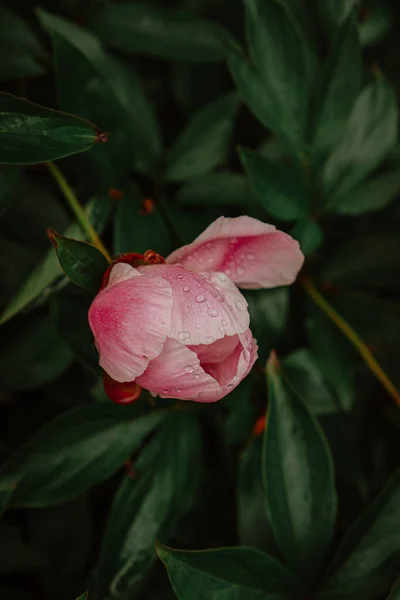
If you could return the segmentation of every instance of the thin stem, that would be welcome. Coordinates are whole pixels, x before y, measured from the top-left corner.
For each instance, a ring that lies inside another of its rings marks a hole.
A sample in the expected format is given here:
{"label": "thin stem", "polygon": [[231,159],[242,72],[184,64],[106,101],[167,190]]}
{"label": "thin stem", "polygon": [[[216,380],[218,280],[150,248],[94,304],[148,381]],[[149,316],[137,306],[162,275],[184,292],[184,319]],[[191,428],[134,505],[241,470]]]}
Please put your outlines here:
{"label": "thin stem", "polygon": [[92,243],[106,258],[111,263],[112,258],[103,244],[97,233],[91,224],[85,212],[73,190],[58,167],[53,162],[48,162],[46,165],[59,186],[64,196],[75,215],[76,219],[82,230],[88,237]]}
{"label": "thin stem", "polygon": [[400,394],[388,376],[384,371],[378,362],[371,353],[363,340],[341,316],[336,311],[320,293],[309,278],[304,278],[302,282],[303,287],[309,295],[319,307],[336,325],[342,332],[350,342],[358,351],[369,368],[374,374],[397,404],[400,406]]}

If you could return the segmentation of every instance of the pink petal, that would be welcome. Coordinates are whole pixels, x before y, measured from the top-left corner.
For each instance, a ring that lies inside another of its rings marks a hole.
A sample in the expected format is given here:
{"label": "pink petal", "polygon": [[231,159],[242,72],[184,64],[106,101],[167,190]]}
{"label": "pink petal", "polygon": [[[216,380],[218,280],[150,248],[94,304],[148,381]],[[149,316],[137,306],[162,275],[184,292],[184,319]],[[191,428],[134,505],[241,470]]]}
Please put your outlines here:
{"label": "pink petal", "polygon": [[233,336],[227,336],[221,339],[220,339],[209,345],[205,345],[189,346],[197,355],[202,363],[219,363],[225,360],[236,348],[239,343],[239,338],[238,334]]}
{"label": "pink petal", "polygon": [[110,275],[109,285],[96,296],[89,310],[89,321],[100,357],[99,362],[108,375],[118,382],[130,382],[143,373],[149,362],[160,354],[171,325],[172,299],[172,288],[166,280],[150,272],[145,275],[125,264],[120,263],[114,266]]}
{"label": "pink petal", "polygon": [[173,291],[172,326],[168,336],[188,346],[203,344],[209,345],[218,339],[245,332],[249,326],[249,315],[247,307],[247,302],[240,292],[225,274],[194,274],[179,265],[152,265],[138,268],[143,273],[148,273],[159,275],[168,281]]}
{"label": "pink petal", "polygon": [[247,216],[242,216],[237,218],[229,218],[221,217],[214,222],[190,244],[175,251],[166,259],[169,264],[178,263],[195,272],[210,270],[222,271],[227,274],[235,284],[247,289],[256,288],[268,288],[291,284],[295,279],[304,261],[304,257],[297,242],[286,233],[279,231],[272,225],[266,224]]}

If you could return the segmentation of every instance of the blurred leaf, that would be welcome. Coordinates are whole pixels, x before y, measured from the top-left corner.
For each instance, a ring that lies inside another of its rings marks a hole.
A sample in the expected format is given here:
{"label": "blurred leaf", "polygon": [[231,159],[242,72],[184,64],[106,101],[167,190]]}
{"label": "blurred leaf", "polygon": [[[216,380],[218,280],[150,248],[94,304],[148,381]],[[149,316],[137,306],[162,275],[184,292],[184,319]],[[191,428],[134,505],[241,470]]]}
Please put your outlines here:
{"label": "blurred leaf", "polygon": [[284,384],[275,364],[277,360],[274,354],[267,363],[267,370],[269,389],[269,404],[267,426],[265,435],[263,472],[266,502],[273,532],[288,564],[304,580],[310,582],[316,578],[332,540],[336,515],[336,495],[333,466],[328,445],[319,426],[301,399]]}
{"label": "blurred leaf", "polygon": [[224,434],[227,444],[241,444],[247,441],[251,434],[257,415],[257,407],[251,400],[251,395],[254,381],[249,374],[234,390],[232,390],[226,398],[221,400],[221,406],[225,408],[227,413],[224,420]]}
{"label": "blurred leaf", "polygon": [[94,346],[93,337],[88,321],[88,311],[93,299],[91,295],[84,293],[75,288],[69,289],[67,289],[55,294],[52,300],[52,313],[59,335],[74,354],[89,370],[96,373],[99,369],[98,364],[98,356]]}
{"label": "blurred leaf", "polygon": [[294,154],[304,146],[307,120],[307,113],[311,82],[313,75],[313,56],[300,29],[287,4],[274,0],[266,4],[261,0],[245,0],[247,39],[252,59],[265,87],[266,100],[269,104],[269,110],[277,127],[273,128],[275,133],[285,138],[292,147]]}
{"label": "blurred leaf", "polygon": [[253,335],[258,340],[260,361],[265,361],[270,352],[280,341],[286,329],[289,310],[289,291],[287,287],[281,287],[270,290],[261,290],[245,292],[245,296],[249,306]]}
{"label": "blurred leaf", "polygon": [[133,167],[146,173],[152,172],[156,167],[161,151],[161,139],[154,113],[143,91],[141,83],[132,68],[129,69],[105,52],[97,38],[90,32],[64,19],[38,8],[37,13],[42,24],[52,36],[57,76],[57,88],[59,103],[62,108],[97,122],[110,133],[109,149],[101,149],[101,154],[97,152],[95,156],[103,160],[103,155],[106,151],[106,163],[111,159],[113,168],[117,171],[129,172]]}
{"label": "blurred leaf", "polygon": [[156,207],[152,205],[150,212],[146,212],[138,191],[132,194],[125,194],[124,198],[119,201],[116,217],[114,221],[114,252],[116,255],[128,252],[144,253],[147,249],[152,249],[163,256],[167,256],[171,250],[171,243],[169,231],[161,214]]}
{"label": "blurred leaf", "polygon": [[324,235],[323,231],[318,223],[311,219],[303,218],[297,222],[291,232],[291,236],[299,242],[301,250],[306,256],[318,250],[324,241]]}
{"label": "blurred leaf", "polygon": [[317,307],[313,306],[309,317],[306,322],[312,347],[312,353],[313,357],[330,386],[331,390],[335,395],[341,409],[347,412],[353,407],[355,399],[355,365],[358,359],[356,352],[344,336],[323,312]]}
{"label": "blurred leaf", "polygon": [[85,592],[79,596],[76,600],[88,600],[89,594],[87,591]]}
{"label": "blurred leaf", "polygon": [[307,215],[309,204],[308,194],[304,183],[294,170],[284,165],[270,160],[258,153],[252,151],[241,149],[239,152],[240,158],[249,178],[257,197],[265,210],[275,217],[282,220],[296,220],[302,216]]}
{"label": "blurred leaf", "polygon": [[392,25],[392,16],[387,6],[382,6],[376,5],[367,16],[365,20],[359,24],[359,32],[361,44],[364,46],[372,45],[380,41],[389,31]]}
{"label": "blurred leaf", "polygon": [[11,485],[10,487],[1,491],[0,492],[0,521],[2,518],[4,513],[7,509],[10,503],[11,497],[14,491],[15,487],[15,486]]}
{"label": "blurred leaf", "polygon": [[[53,248],[50,248],[46,256],[43,261],[38,263],[21,288],[11,300],[5,309],[0,319],[0,324],[4,323],[10,319],[26,307],[41,294],[48,290],[50,285],[59,277],[63,275],[59,262]],[[99,199],[89,203],[85,208],[85,213],[90,219],[95,229],[99,231],[98,225],[93,222],[102,216],[98,215],[99,203],[101,203],[104,211],[104,204]],[[84,239],[84,235],[81,231],[79,224],[73,223],[65,232],[66,237],[70,237],[76,239]]]}
{"label": "blurred leaf", "polygon": [[177,139],[167,155],[167,163],[166,178],[170,181],[176,181],[188,179],[210,171],[225,161],[228,150],[228,146],[233,127],[233,121],[238,108],[238,99],[235,93],[231,93],[222,97],[198,111]]}
{"label": "blurred leaf", "polygon": [[0,164],[34,164],[58,159],[67,156],[89,150],[93,145],[101,140],[101,134],[94,125],[75,116],[46,108],[10,94],[0,93]]}
{"label": "blurred leaf", "polygon": [[325,261],[323,272],[324,280],[330,283],[340,282],[349,284],[353,286],[378,287],[399,287],[400,281],[400,258],[398,250],[398,230],[372,231],[344,241]]}
{"label": "blurred leaf", "polygon": [[0,351],[0,384],[2,389],[9,390],[23,390],[38,387],[56,378],[71,365],[73,358],[71,353],[59,337],[51,321],[47,317],[37,316],[31,318],[29,322],[13,330],[11,336],[3,336]]}
{"label": "blurred leaf", "polygon": [[15,241],[12,241],[8,238],[0,236],[0,274],[1,278],[0,297],[0,306],[4,308],[26,279],[41,257],[41,253],[34,248]]}
{"label": "blurred leaf", "polygon": [[224,172],[217,172],[204,175],[191,179],[184,183],[175,196],[174,200],[179,203],[190,205],[197,205],[201,206],[209,203],[213,205],[217,203],[223,205],[230,205],[247,208],[253,204],[251,191],[247,182],[246,177],[240,174]]}
{"label": "blurred leaf", "polygon": [[269,550],[273,542],[272,531],[265,510],[265,503],[263,491],[262,478],[261,453],[262,449],[262,437],[257,437],[242,453],[239,460],[238,470],[237,493],[238,531],[240,543],[245,546],[255,547],[264,550]]}
{"label": "blurred leaf", "polygon": [[392,586],[398,574],[400,559],[400,533],[398,527],[400,507],[400,471],[397,471],[390,481],[370,506],[357,520],[344,537],[337,551],[329,568],[329,578],[318,596],[319,600],[376,600]]}
{"label": "blurred leaf", "polygon": [[134,467],[134,471],[131,477],[126,477],[117,492],[110,513],[97,567],[97,591],[96,598],[102,598],[110,593],[115,596],[120,596],[129,589],[133,595],[142,584],[156,558],[154,546],[157,539],[167,540],[173,533],[179,520],[183,517],[196,497],[200,472],[199,465],[201,449],[201,433],[195,416],[178,411],[168,417],[164,423],[162,428],[141,453]]}
{"label": "blurred leaf", "polygon": [[110,477],[118,470],[158,424],[163,417],[163,411],[149,411],[148,405],[140,402],[130,406],[124,406],[109,404],[87,404],[64,413],[52,421],[46,424],[31,438],[7,467],[0,478],[0,487],[6,486],[8,481],[19,482],[11,501],[13,506],[34,507],[44,507],[59,504],[75,497]]}
{"label": "blurred leaf", "polygon": [[334,204],[337,198],[355,187],[380,164],[397,141],[398,116],[397,101],[392,89],[383,79],[378,79],[364,89],[358,97],[345,127],[345,131],[341,141],[327,159],[322,172],[322,184],[325,192],[328,196],[327,207]]}
{"label": "blurred leaf", "polygon": [[350,14],[338,31],[334,41],[318,86],[315,101],[315,115],[314,132],[312,146],[312,160],[318,164],[340,141],[344,133],[344,129],[351,110],[361,89],[362,69],[362,55],[354,16]]}
{"label": "blurred leaf", "polygon": [[90,26],[99,37],[106,43],[120,51],[136,54],[143,54],[169,60],[196,62],[208,62],[222,60],[226,52],[225,46],[232,43],[229,33],[222,27],[215,23],[204,20],[192,13],[181,10],[176,10],[152,3],[130,2],[122,3],[103,3],[102,7],[95,11],[90,22]]}
{"label": "blurred leaf", "polygon": [[334,202],[331,203],[330,208],[332,212],[348,215],[358,215],[377,210],[382,209],[398,196],[400,192],[400,170],[381,173],[372,178],[368,179],[358,187],[349,191],[341,196],[336,197]]}
{"label": "blurred leaf", "polygon": [[162,209],[167,218],[169,223],[177,237],[182,244],[190,244],[198,236],[214,221],[221,215],[220,211],[216,205],[211,206],[205,205],[197,210],[191,207],[187,207],[180,204],[164,203]]}
{"label": "blurred leaf", "polygon": [[351,12],[353,12],[357,5],[358,0],[314,0],[317,13],[325,27],[326,31],[329,35],[334,36],[337,30],[345,20]]}
{"label": "blurred leaf", "polygon": [[17,573],[20,577],[24,573],[31,571],[37,571],[41,569],[45,566],[44,558],[31,545],[27,544],[17,527],[4,524],[0,528],[0,574],[4,577],[5,574]]}
{"label": "blurred leaf", "polygon": [[400,576],[399,578],[394,586],[391,591],[388,597],[387,596],[387,600],[399,600],[400,598]]}
{"label": "blurred leaf", "polygon": [[44,74],[46,70],[46,63],[48,59],[43,48],[27,23],[21,18],[12,12],[1,6],[0,11],[0,81],[33,77],[36,77]]}
{"label": "blurred leaf", "polygon": [[0,216],[2,216],[9,206],[12,201],[14,196],[14,192],[20,182],[21,178],[21,169],[15,166],[4,166],[0,165]]}
{"label": "blurred leaf", "polygon": [[98,292],[103,276],[108,266],[108,261],[98,249],[89,243],[76,240],[61,235],[55,232],[50,230],[49,237],[55,249],[58,259],[63,270],[73,283],[90,291]]}
{"label": "blurred leaf", "polygon": [[193,600],[193,589],[199,599],[216,600],[222,597],[226,600],[274,600],[278,598],[287,599],[294,597],[297,592],[297,585],[292,576],[276,559],[254,548],[226,548],[187,552],[172,549],[157,544],[157,552],[168,572],[169,577],[178,600]]}
{"label": "blurred leaf", "polygon": [[312,413],[316,415],[320,415],[333,414],[338,412],[339,408],[334,396],[328,386],[313,354],[309,349],[299,349],[287,356],[282,362],[284,368],[285,378],[298,395],[303,399]]}

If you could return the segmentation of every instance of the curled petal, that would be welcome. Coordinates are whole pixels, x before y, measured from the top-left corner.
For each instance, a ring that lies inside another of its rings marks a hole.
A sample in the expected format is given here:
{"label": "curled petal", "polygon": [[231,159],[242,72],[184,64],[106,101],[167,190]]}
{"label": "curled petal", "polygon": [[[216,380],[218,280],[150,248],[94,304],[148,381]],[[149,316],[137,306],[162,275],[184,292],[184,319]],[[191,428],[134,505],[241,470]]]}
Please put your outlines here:
{"label": "curled petal", "polygon": [[173,264],[178,263],[191,270],[197,272],[208,270],[220,271],[226,273],[236,285],[245,289],[270,288],[282,285],[289,285],[294,281],[304,261],[304,257],[297,242],[287,234],[278,230],[272,225],[266,224],[247,216],[242,216],[237,218],[229,218],[221,217],[214,222],[190,244],[175,251],[166,259],[166,263]]}
{"label": "curled petal", "polygon": [[168,336],[188,346],[203,344],[208,345],[227,336],[243,333],[249,328],[249,315],[245,298],[225,274],[207,273],[195,275],[179,265],[153,265],[146,267],[138,267],[142,273],[151,272],[164,278],[171,286],[173,297],[173,304],[171,321],[172,325]]}
{"label": "curled petal", "polygon": [[121,263],[114,266],[111,272],[108,285],[95,297],[89,310],[89,321],[100,357],[99,362],[108,375],[118,382],[130,382],[143,373],[149,362],[160,354],[170,329],[172,305],[172,291],[168,281],[150,272],[145,275],[128,265]]}

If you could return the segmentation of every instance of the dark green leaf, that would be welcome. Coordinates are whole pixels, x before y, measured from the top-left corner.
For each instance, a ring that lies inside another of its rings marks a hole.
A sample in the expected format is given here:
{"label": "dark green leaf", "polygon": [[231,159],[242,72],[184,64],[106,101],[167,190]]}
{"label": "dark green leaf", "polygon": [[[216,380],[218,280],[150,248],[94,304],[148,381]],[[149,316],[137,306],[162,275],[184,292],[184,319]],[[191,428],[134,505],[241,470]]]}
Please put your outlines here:
{"label": "dark green leaf", "polygon": [[334,36],[341,25],[356,6],[358,0],[315,0],[315,7],[320,18],[327,32],[330,36]]}
{"label": "dark green leaf", "polygon": [[355,101],[360,91],[362,74],[362,58],[360,44],[358,38],[356,21],[352,13],[343,24],[339,30],[326,63],[315,101],[316,116],[312,146],[312,153],[313,161],[319,163],[341,140],[348,117]]}
{"label": "dark green leaf", "polygon": [[108,261],[100,251],[92,245],[86,242],[78,241],[61,235],[53,231],[49,230],[49,237],[54,246],[58,259],[63,270],[73,283],[88,290],[97,292],[99,290],[103,276],[108,266]]}
{"label": "dark green leaf", "polygon": [[400,191],[400,170],[381,173],[372,178],[368,179],[358,187],[340,196],[336,197],[334,202],[329,206],[332,212],[348,215],[359,215],[364,213],[381,209],[386,206],[397,197]]}
{"label": "dark green leaf", "polygon": [[310,350],[304,349],[298,349],[283,360],[283,365],[286,378],[289,384],[304,401],[312,413],[318,415],[334,414],[340,409],[334,395],[327,384],[314,356]]}
{"label": "dark green leaf", "polygon": [[254,548],[225,548],[209,550],[188,552],[176,550],[157,544],[157,553],[167,569],[169,577],[175,592],[179,600],[193,600],[197,598],[201,600],[217,600],[222,597],[226,600],[274,600],[294,597],[297,591],[297,586],[291,575],[276,559]]}
{"label": "dark green leaf", "polygon": [[76,600],[88,600],[89,594],[87,591],[85,592],[79,596]]}
{"label": "dark green leaf", "polygon": [[318,600],[376,600],[392,586],[398,574],[400,559],[400,534],[398,526],[400,509],[400,471],[397,472],[368,509],[363,513],[346,534],[335,555],[328,571],[331,575],[318,596]]}
{"label": "dark green leaf", "polygon": [[224,407],[227,413],[224,422],[224,436],[228,444],[244,444],[250,438],[257,415],[257,406],[252,402],[251,395],[254,381],[251,376],[248,376],[233,390],[229,394],[226,398],[221,400],[221,406]]}
{"label": "dark green leaf", "polygon": [[7,164],[32,164],[55,160],[67,156],[88,150],[96,143],[104,140],[101,133],[90,123],[78,117],[43,107],[23,99],[4,93],[0,93],[0,163]]}
{"label": "dark green leaf", "polygon": [[272,355],[267,366],[269,389],[269,407],[264,449],[264,463],[263,470],[266,502],[275,538],[292,570],[308,582],[316,578],[332,539],[336,514],[336,496],[333,467],[328,446],[318,424],[302,401],[282,380],[278,370],[276,356]]}
{"label": "dark green leaf", "polygon": [[46,317],[36,317],[30,319],[30,323],[25,323],[12,332],[11,336],[3,337],[0,352],[0,374],[1,388],[10,390],[23,390],[38,387],[56,378],[69,367],[73,359],[72,354],[59,337],[51,321]]}
{"label": "dark green leaf", "polygon": [[298,221],[291,232],[292,237],[296,239],[299,243],[302,251],[306,256],[318,250],[322,244],[324,239],[324,234],[319,224],[315,221],[310,219],[305,218]]}
{"label": "dark green leaf", "polygon": [[0,217],[5,212],[13,199],[14,195],[14,191],[17,187],[20,181],[21,177],[21,170],[19,167],[11,166],[0,166]]}
{"label": "dark green leaf", "polygon": [[161,410],[149,412],[148,405],[140,402],[130,406],[123,406],[108,404],[90,404],[68,411],[42,427],[27,443],[7,467],[0,478],[0,483],[2,487],[11,481],[18,482],[12,501],[12,506],[37,507],[52,506],[73,498],[113,475],[139,446],[164,416]]}
{"label": "dark green leaf", "polygon": [[253,204],[252,195],[245,176],[238,173],[210,173],[187,181],[179,190],[174,198],[176,202],[189,205],[217,204],[226,205],[230,205],[247,208]]}
{"label": "dark green leaf", "polygon": [[287,287],[281,287],[270,290],[261,290],[245,292],[245,297],[248,302],[253,334],[258,341],[259,347],[259,354],[261,361],[265,361],[270,352],[281,340],[286,329],[289,310],[289,292]]}
{"label": "dark green leaf", "polygon": [[52,299],[52,315],[55,321],[57,330],[60,336],[78,359],[90,370],[96,373],[98,369],[98,355],[94,346],[93,335],[89,326],[88,319],[88,311],[93,299],[91,294],[83,293],[76,288],[68,288],[56,294]]}
{"label": "dark green leaf", "polygon": [[15,485],[11,485],[10,487],[1,491],[0,492],[0,521],[3,516],[4,513],[7,509],[10,503],[11,499],[11,497],[15,489]]}
{"label": "dark green leaf", "polygon": [[304,182],[295,171],[282,164],[271,161],[260,154],[249,150],[240,150],[240,157],[257,197],[265,210],[275,217],[282,220],[296,220],[302,216],[307,215],[309,202],[308,194]]}
{"label": "dark green leaf", "polygon": [[278,129],[274,130],[277,135],[282,135],[291,145],[295,153],[302,149],[305,140],[308,104],[313,73],[313,56],[287,4],[274,0],[266,3],[261,0],[245,0],[246,14],[247,36],[251,57],[260,75],[266,91],[266,100],[269,104],[269,112],[273,117]]}
{"label": "dark green leaf", "polygon": [[196,498],[200,472],[199,465],[201,449],[201,434],[197,420],[193,415],[178,412],[169,416],[158,433],[143,451],[134,466],[132,477],[125,478],[115,496],[103,542],[97,570],[97,597],[102,598],[110,593],[117,597],[129,589],[133,595],[143,581],[155,560],[155,543],[159,538],[167,541],[174,531],[178,522],[185,514]]}
{"label": "dark green leaf", "polygon": [[130,252],[144,253],[145,251],[150,249],[154,250],[163,256],[167,256],[171,250],[171,243],[169,231],[161,214],[156,207],[152,208],[151,212],[146,212],[138,192],[134,194],[126,194],[123,199],[119,201],[118,209],[114,223],[114,250],[115,254]]}
{"label": "dark green leaf", "polygon": [[[49,287],[58,277],[63,275],[57,256],[51,247],[43,261],[38,263],[21,288],[11,300],[5,309],[0,319],[0,324],[4,323],[13,317],[41,295],[51,291]],[[85,213],[92,223],[95,229],[99,231],[98,224],[93,222],[97,217],[99,199],[88,204],[85,208]],[[76,239],[83,239],[84,236],[79,225],[74,222],[65,232],[65,236]]]}
{"label": "dark green leaf", "polygon": [[161,139],[153,110],[144,93],[139,79],[133,70],[129,69],[105,52],[97,38],[90,32],[66,20],[39,9],[38,15],[43,25],[52,36],[57,74],[57,87],[59,103],[62,108],[97,122],[110,133],[110,148],[96,148],[95,159],[103,160],[103,154],[106,153],[106,159],[100,169],[110,169],[108,162],[112,161],[112,168],[119,172],[127,172],[134,167],[142,172],[151,172],[156,168],[161,150]]}
{"label": "dark green leaf", "polygon": [[342,140],[329,156],[322,171],[322,183],[324,190],[328,197],[327,206],[334,205],[336,199],[355,187],[380,164],[388,153],[394,146],[397,140],[398,115],[396,98],[391,87],[382,79],[378,79],[364,89],[357,99],[346,125]]}
{"label": "dark green leaf", "polygon": [[185,180],[202,174],[212,170],[226,159],[228,145],[232,131],[234,118],[238,107],[238,99],[236,94],[230,93],[202,109],[196,114],[178,138],[168,153],[166,158],[167,162],[166,178],[171,181]]}
{"label": "dark green leaf", "polygon": [[48,60],[45,51],[28,25],[23,19],[7,9],[2,7],[0,10],[0,81],[40,76],[44,74],[46,70],[45,64]]}
{"label": "dark green leaf", "polygon": [[368,15],[364,22],[359,24],[359,32],[361,44],[364,46],[372,45],[380,41],[390,29],[392,25],[392,21],[393,17],[390,13],[390,8],[387,6],[380,6],[376,4]]}
{"label": "dark green leaf", "polygon": [[169,60],[196,62],[208,62],[222,60],[226,52],[225,46],[232,42],[228,32],[215,23],[206,21],[191,13],[181,10],[175,10],[151,3],[142,3],[127,2],[123,3],[104,3],[101,8],[96,11],[89,25],[102,40],[116,49],[129,53],[150,55]]}
{"label": "dark green leaf", "polygon": [[387,600],[399,600],[400,598],[400,576],[399,578],[394,586],[391,591],[388,597],[387,596]]}

